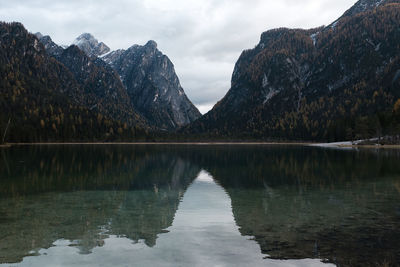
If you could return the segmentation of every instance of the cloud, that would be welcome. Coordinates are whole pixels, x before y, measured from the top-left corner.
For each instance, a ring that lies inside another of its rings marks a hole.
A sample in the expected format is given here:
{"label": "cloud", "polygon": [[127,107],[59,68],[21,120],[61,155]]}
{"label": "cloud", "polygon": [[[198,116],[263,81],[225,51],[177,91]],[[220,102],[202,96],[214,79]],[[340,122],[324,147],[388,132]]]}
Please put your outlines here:
{"label": "cloud", "polygon": [[223,97],[229,89],[231,76],[234,65],[243,50],[252,48],[258,43],[261,32],[277,27],[310,28],[329,24],[355,3],[355,0],[284,0],[278,1],[270,0],[103,0],[15,0],[3,2],[0,8],[1,20],[22,22],[32,32],[38,31],[51,36],[58,44],[69,44],[83,32],[90,32],[113,49],[127,48],[134,44],[144,44],[151,39],[157,41],[159,49],[169,57],[174,64],[178,75],[189,98],[204,111]]}

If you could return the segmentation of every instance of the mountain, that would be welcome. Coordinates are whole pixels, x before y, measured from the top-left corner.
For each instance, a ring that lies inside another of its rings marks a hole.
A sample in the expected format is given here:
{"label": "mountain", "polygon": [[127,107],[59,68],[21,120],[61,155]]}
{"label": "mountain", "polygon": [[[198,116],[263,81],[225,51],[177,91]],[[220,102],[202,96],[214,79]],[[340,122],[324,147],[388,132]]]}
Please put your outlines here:
{"label": "mountain", "polygon": [[[113,119],[125,122],[129,125],[133,125],[137,123],[145,124],[145,120],[135,113],[128,95],[124,86],[117,75],[112,68],[96,57],[90,57],[78,47],[74,45],[64,49],[53,42],[49,36],[44,36],[39,33],[36,35],[44,46],[48,54],[56,59],[66,67],[74,75],[75,79],[85,90],[85,99],[81,101],[86,106],[92,110],[98,110],[103,114]],[[72,99],[77,96],[71,95]]]}
{"label": "mountain", "polygon": [[[197,109],[186,96],[180,84],[171,61],[157,49],[157,45],[154,41],[150,41],[144,46],[135,45],[127,50],[118,50],[102,55],[95,50],[102,45],[91,34],[85,33],[79,36],[71,47],[64,49],[53,42],[50,37],[37,33],[36,35],[45,47],[49,55],[55,58],[70,70],[83,87],[90,91],[92,104],[87,104],[91,107],[96,105],[92,103],[101,103],[112,107],[121,106],[123,107],[109,114],[113,119],[124,120],[133,114],[126,116],[117,112],[137,110],[146,121],[156,128],[166,130],[173,130],[188,124],[201,116]],[[118,97],[113,96],[114,92]],[[102,52],[110,51],[108,49]]]}
{"label": "mountain", "polygon": [[71,71],[75,78],[85,89],[85,95],[87,96],[85,105],[91,108],[91,109],[102,110],[102,113],[116,120],[124,121],[130,124],[135,123],[130,120],[134,117],[137,121],[141,121],[140,117],[137,113],[136,115],[126,90],[123,85],[118,76],[111,68],[102,61],[98,59],[89,58],[85,53],[76,46],[72,44],[69,48],[65,49],[61,55],[56,58]]}
{"label": "mountain", "polygon": [[343,18],[352,16],[357,15],[366,11],[368,11],[372,10],[377,7],[391,3],[396,3],[399,1],[395,0],[360,0],[355,4],[348,10],[344,13],[344,14],[339,20],[343,19]]}
{"label": "mountain", "polygon": [[223,99],[207,114],[184,129],[183,133],[190,134],[203,138],[252,138],[268,140],[284,139],[299,140],[339,140],[370,137],[385,134],[395,134],[400,132],[400,118],[393,113],[394,107],[400,96],[400,8],[399,1],[382,1],[360,0],[340,18],[329,26],[309,30],[280,28],[264,32],[258,45],[253,49],[244,51],[236,64],[232,77],[231,88]]}
{"label": "mountain", "polygon": [[46,35],[47,36],[44,36],[39,32],[34,35],[38,38],[38,39],[43,45],[48,54],[52,56],[58,56],[62,54],[64,49],[60,46],[53,42],[53,41],[50,36]]}
{"label": "mountain", "polygon": [[139,116],[135,114],[128,95],[123,85],[115,71],[101,60],[96,57],[90,57],[78,47],[74,45],[64,49],[53,42],[50,37],[37,33],[36,35],[44,46],[47,53],[65,66],[74,75],[75,79],[85,90],[86,99],[84,104],[89,108],[99,110],[111,118],[132,124],[131,119],[135,117],[140,120]]}
{"label": "mountain", "polygon": [[[41,36],[45,46],[33,35],[27,32],[21,23],[0,23],[0,128],[3,133],[9,120],[10,122],[6,141],[14,142],[106,140],[135,139],[144,138],[148,127],[131,106],[127,95],[123,96],[123,87],[118,78],[110,69],[106,71],[107,65],[103,69],[95,65],[76,47],[71,47],[65,50],[60,50],[49,38]],[[108,87],[103,84],[103,80],[107,82],[113,79],[112,87]],[[72,66],[83,71],[78,75]],[[48,53],[54,53],[53,57]]]}
{"label": "mountain", "polygon": [[94,56],[97,57],[105,54],[109,52],[110,48],[102,42],[99,43],[97,39],[92,35],[89,33],[84,33],[75,39],[75,40],[73,44],[77,46],[83,51],[90,57]]}
{"label": "mountain", "polygon": [[118,50],[107,54],[101,58],[113,68],[120,76],[127,90],[134,107],[153,125],[161,129],[169,130],[173,130],[186,125],[198,119],[201,115],[197,108],[191,102],[186,95],[175,72],[173,64],[166,55],[162,54],[157,48],[157,44],[153,41],[150,41],[144,46],[135,45],[126,50]]}

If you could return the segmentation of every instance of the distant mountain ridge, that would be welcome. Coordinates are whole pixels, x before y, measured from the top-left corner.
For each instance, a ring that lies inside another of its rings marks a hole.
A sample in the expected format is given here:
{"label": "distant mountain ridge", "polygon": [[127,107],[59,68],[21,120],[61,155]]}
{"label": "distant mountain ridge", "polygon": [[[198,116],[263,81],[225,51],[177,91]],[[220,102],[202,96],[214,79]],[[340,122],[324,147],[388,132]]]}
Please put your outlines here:
{"label": "distant mountain ridge", "polygon": [[[110,49],[104,43],[100,42],[92,35],[88,33],[84,33],[75,40],[72,46],[65,50],[71,50],[74,45],[85,53],[87,57],[86,64],[91,61],[92,71],[94,66],[100,66],[107,69],[107,73],[115,72],[117,75],[114,80],[120,79],[125,90],[118,89],[120,96],[128,95],[133,106],[147,121],[151,125],[161,130],[166,130],[170,131],[175,130],[192,122],[202,116],[198,110],[187,97],[182,87],[176,74],[172,63],[167,56],[163,55],[157,48],[157,43],[154,41],[149,41],[145,46],[135,45],[126,50],[118,50],[110,52]],[[81,70],[88,69],[88,66],[80,63],[78,59],[85,57],[75,49],[75,53],[67,58],[63,48],[54,43],[50,37],[37,33],[36,35],[43,44],[50,55],[54,57],[65,65],[76,75],[82,75]],[[110,86],[107,82],[105,86],[120,87],[119,83],[114,81]],[[93,79],[86,84],[97,84]],[[91,71],[85,70],[86,74],[90,75]]]}
{"label": "distant mountain ridge", "polygon": [[[131,104],[129,97],[117,74],[106,64],[101,60],[93,56],[91,57],[77,46],[73,45],[65,49],[55,44],[49,36],[44,36],[40,34],[36,35],[45,47],[48,54],[56,59],[66,67],[70,71],[85,90],[85,92],[88,96],[85,105],[93,110],[102,110],[102,113],[116,120],[123,121],[132,124],[130,121],[133,117],[139,118]],[[141,119],[143,124],[145,119]]]}
{"label": "distant mountain ridge", "polygon": [[341,140],[367,137],[400,132],[399,125],[393,118],[394,103],[400,98],[400,47],[400,1],[380,1],[360,0],[339,19],[328,26],[309,30],[280,28],[268,31],[261,35],[260,42],[254,49],[244,51],[237,62],[232,77],[231,88],[222,100],[218,102],[210,112],[187,127],[183,133],[206,138],[240,138],[308,140]]}
{"label": "distant mountain ridge", "polygon": [[84,33],[77,37],[73,43],[73,44],[77,46],[83,51],[90,57],[93,56],[97,57],[105,54],[109,52],[111,50],[110,49],[107,45],[102,42],[98,42],[98,41],[92,34],[88,33]]}
{"label": "distant mountain ridge", "polygon": [[347,10],[341,18],[351,16],[353,16],[369,10],[372,10],[377,7],[391,3],[396,3],[399,1],[395,0],[360,0],[354,4],[349,10]]}
{"label": "distant mountain ridge", "polygon": [[172,63],[169,58],[160,52],[155,41],[149,41],[143,46],[135,45],[126,50],[118,50],[107,54],[102,59],[112,67],[120,76],[136,109],[147,118],[150,123],[162,129],[172,130],[186,125],[198,119],[201,115],[197,109],[188,98],[180,84],[179,79],[176,74]]}

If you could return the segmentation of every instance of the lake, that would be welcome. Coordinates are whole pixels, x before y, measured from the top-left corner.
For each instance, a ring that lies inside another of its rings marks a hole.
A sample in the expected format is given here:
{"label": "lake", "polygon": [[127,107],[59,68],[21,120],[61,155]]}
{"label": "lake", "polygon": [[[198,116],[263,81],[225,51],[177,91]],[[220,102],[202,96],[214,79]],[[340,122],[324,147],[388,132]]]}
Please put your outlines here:
{"label": "lake", "polygon": [[273,266],[386,266],[400,262],[400,150],[345,150],[318,148],[302,146],[228,145],[56,145],[52,146],[17,146],[0,149],[0,266],[11,266]]}

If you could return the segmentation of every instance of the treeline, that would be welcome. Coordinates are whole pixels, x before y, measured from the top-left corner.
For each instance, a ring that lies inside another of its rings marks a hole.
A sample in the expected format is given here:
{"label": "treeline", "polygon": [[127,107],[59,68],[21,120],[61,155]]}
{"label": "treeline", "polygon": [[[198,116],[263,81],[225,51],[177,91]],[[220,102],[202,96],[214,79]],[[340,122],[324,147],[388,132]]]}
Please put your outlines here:
{"label": "treeline", "polygon": [[[100,113],[72,103],[67,97],[59,93],[52,92],[51,94],[41,91],[44,89],[40,87],[32,91],[27,90],[24,86],[18,79],[11,81],[3,78],[0,82],[0,129],[2,139],[9,122],[9,124],[4,142],[57,142],[78,141],[111,141],[134,140],[146,140],[150,135],[149,131],[144,129],[135,127],[106,117]],[[32,88],[32,84],[28,87]]]}

